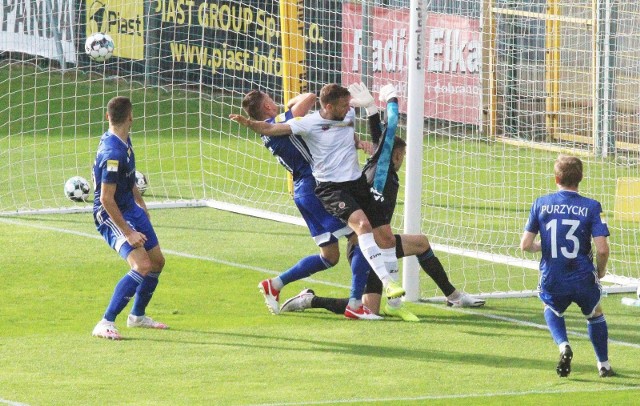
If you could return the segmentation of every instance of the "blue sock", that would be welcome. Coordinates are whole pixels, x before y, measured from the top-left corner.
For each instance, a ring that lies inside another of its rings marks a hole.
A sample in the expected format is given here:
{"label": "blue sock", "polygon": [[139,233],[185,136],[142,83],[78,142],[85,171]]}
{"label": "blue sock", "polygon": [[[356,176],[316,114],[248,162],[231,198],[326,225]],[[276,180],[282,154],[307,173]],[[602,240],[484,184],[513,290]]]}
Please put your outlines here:
{"label": "blue sock", "polygon": [[150,272],[144,278],[141,284],[138,286],[131,313],[136,316],[141,316],[145,315],[146,308],[150,301],[157,286],[159,281],[159,277],[160,273],[156,273]]}
{"label": "blue sock", "polygon": [[359,246],[356,246],[353,254],[351,263],[352,273],[352,284],[350,296],[351,299],[361,300],[364,292],[371,267],[366,259]]}
{"label": "blue sock", "polygon": [[559,317],[549,308],[545,306],[544,316],[552,336],[556,344],[560,344],[564,342],[568,342],[565,320],[563,317]]}
{"label": "blue sock", "polygon": [[113,322],[118,314],[124,309],[136,292],[136,290],[143,280],[143,276],[131,269],[117,284],[110,302],[104,315],[104,319]]}
{"label": "blue sock", "polygon": [[588,324],[588,333],[596,354],[597,360],[600,362],[608,361],[608,329],[604,314],[587,320]]}
{"label": "blue sock", "polygon": [[279,276],[285,286],[290,283],[307,277],[315,273],[332,267],[333,265],[324,259],[321,255],[317,254],[303,258],[291,268],[283,273]]}

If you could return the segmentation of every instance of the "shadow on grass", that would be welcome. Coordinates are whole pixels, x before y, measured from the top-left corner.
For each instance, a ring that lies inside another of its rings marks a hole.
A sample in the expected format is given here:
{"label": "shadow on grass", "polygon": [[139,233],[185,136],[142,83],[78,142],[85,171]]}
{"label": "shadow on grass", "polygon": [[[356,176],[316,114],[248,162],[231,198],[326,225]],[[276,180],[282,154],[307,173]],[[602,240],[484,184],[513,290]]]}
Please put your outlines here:
{"label": "shadow on grass", "polygon": [[[168,342],[181,344],[221,346],[243,350],[251,349],[255,350],[276,351],[282,353],[289,351],[298,352],[314,352],[332,354],[342,354],[372,358],[420,361],[421,360],[437,361],[467,365],[479,365],[509,369],[518,368],[528,370],[534,369],[547,370],[554,367],[553,361],[517,356],[494,354],[484,354],[437,349],[435,350],[406,348],[406,346],[397,346],[375,345],[353,342],[345,342],[326,340],[319,340],[287,336],[280,336],[227,332],[172,329],[173,332],[203,335],[213,337],[226,338],[226,340],[205,340],[197,341],[179,338],[174,335],[157,338],[144,337],[138,340],[147,341]],[[126,341],[139,339],[133,338]]]}

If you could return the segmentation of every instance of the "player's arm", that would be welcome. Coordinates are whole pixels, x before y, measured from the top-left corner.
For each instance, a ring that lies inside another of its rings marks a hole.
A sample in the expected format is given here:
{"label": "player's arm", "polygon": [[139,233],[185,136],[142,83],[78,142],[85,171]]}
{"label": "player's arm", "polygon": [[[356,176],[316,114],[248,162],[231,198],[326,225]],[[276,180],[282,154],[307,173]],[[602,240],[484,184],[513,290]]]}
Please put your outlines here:
{"label": "player's arm", "polygon": [[146,239],[145,235],[131,228],[124,218],[115,201],[116,183],[106,183],[103,181],[101,185],[101,192],[100,201],[105,210],[108,214],[110,218],[127,239],[127,240],[132,247],[137,248],[143,246]]}
{"label": "player's arm", "polygon": [[382,130],[382,125],[380,116],[379,112],[375,114],[370,116],[369,115],[367,120],[368,124],[369,132],[371,136],[372,142],[376,147],[379,145],[383,135]]}
{"label": "player's arm", "polygon": [[231,120],[236,122],[243,126],[249,128],[255,132],[262,135],[271,136],[282,136],[291,135],[292,131],[290,125],[285,123],[277,123],[273,124],[262,121],[258,121],[250,119],[241,115],[235,114],[230,114],[229,117]]}
{"label": "player's arm", "polygon": [[311,93],[305,93],[297,96],[289,100],[287,104],[287,109],[291,111],[293,117],[301,117],[307,114],[309,111],[315,104],[317,98],[315,94]]}
{"label": "player's arm", "polygon": [[593,238],[596,249],[596,268],[599,278],[601,279],[605,276],[606,272],[606,267],[608,260],[610,251],[608,242],[606,236],[599,236]]}
{"label": "player's arm", "polygon": [[360,149],[364,151],[366,154],[371,155],[375,152],[375,145],[370,142],[362,140],[356,135],[358,134],[354,134],[354,140],[356,148],[356,149]]}
{"label": "player's arm", "polygon": [[144,210],[148,218],[150,218],[150,216],[148,210],[141,193],[138,188],[135,184],[132,190],[134,198],[136,204]]}
{"label": "player's arm", "polygon": [[541,244],[539,241],[535,241],[536,234],[529,231],[524,231],[524,232],[521,238],[520,246],[521,250],[533,253],[541,251]]}
{"label": "player's arm", "polygon": [[[380,114],[376,114],[368,116],[368,124],[373,143],[377,146],[384,143]],[[389,103],[398,103],[397,96],[397,92],[394,85],[390,84],[381,87],[379,93],[379,100],[387,104],[389,110]],[[395,118],[397,122],[397,107],[395,110],[396,116]],[[393,118],[389,113],[388,118],[389,119]]]}

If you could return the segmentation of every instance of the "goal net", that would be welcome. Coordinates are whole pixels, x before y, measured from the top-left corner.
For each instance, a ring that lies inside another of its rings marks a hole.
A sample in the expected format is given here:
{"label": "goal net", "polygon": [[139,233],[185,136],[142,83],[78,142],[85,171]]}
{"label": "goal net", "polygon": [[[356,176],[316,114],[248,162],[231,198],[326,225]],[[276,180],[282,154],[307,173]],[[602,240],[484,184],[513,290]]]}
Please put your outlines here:
{"label": "goal net", "polygon": [[[241,97],[254,87],[269,93],[280,105],[299,92],[317,92],[325,83],[365,82],[376,97],[379,87],[391,82],[399,88],[401,118],[398,135],[408,138],[407,125],[423,124],[420,140],[420,161],[402,169],[401,178],[420,185],[402,192],[392,226],[399,232],[411,225],[427,234],[456,287],[487,296],[533,294],[537,284],[537,257],[520,254],[518,244],[533,199],[554,190],[553,161],[562,152],[581,155],[587,172],[580,191],[602,202],[611,229],[610,281],[620,290],[634,290],[640,276],[640,234],[639,97],[640,4],[635,2],[575,0],[517,1],[488,0],[374,1],[229,1],[37,0],[26,2],[9,0],[0,11],[0,215],[90,210],[90,204],[69,202],[62,191],[66,179],[78,175],[89,179],[98,139],[106,128],[105,105],[115,95],[128,95],[134,102],[133,138],[138,168],[150,182],[144,198],[154,206],[210,206],[302,224],[291,200],[286,173],[256,135],[227,120],[228,114],[240,112]],[[97,32],[109,33],[115,44],[114,56],[104,63],[91,62],[83,50],[86,37]],[[422,40],[417,49],[424,86],[413,87],[409,79],[412,14],[419,11]],[[419,287],[419,297],[431,298],[442,295],[430,279],[415,271],[411,283]],[[404,216],[405,201],[419,201],[419,216]],[[358,127],[361,137],[366,138],[364,112]],[[424,112],[417,116],[411,111],[418,104]],[[422,96],[408,100],[411,91]],[[408,261],[405,271],[416,265]]]}

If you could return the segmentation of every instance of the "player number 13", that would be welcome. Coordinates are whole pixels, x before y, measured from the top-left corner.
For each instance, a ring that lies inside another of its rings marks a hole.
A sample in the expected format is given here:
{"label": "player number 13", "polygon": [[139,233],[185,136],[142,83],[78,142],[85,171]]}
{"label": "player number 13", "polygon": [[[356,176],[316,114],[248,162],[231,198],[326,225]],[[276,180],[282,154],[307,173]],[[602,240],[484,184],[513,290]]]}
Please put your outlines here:
{"label": "player number 13", "polygon": [[[566,234],[565,239],[573,242],[573,250],[569,251],[566,247],[560,247],[560,251],[565,258],[571,259],[576,258],[580,247],[580,243],[578,239],[574,234],[580,223],[580,220],[562,219],[560,224],[570,226],[570,228]],[[551,244],[551,254],[552,258],[558,258],[557,233],[558,232],[557,219],[553,219],[546,225],[546,229],[550,230]]]}

